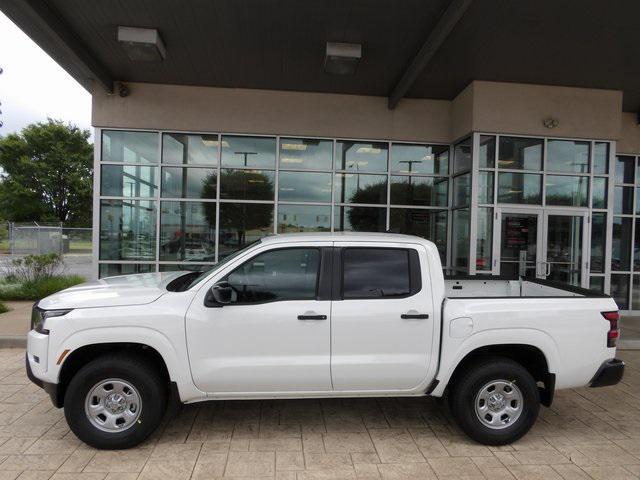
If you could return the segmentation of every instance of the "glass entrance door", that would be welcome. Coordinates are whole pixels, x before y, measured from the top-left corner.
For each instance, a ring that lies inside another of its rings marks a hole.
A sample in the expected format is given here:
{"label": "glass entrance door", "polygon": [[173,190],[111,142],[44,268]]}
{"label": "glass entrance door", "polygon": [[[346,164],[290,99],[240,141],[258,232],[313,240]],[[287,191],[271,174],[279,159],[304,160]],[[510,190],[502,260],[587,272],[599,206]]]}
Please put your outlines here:
{"label": "glass entrance door", "polygon": [[555,212],[547,211],[545,214],[544,271],[538,273],[544,278],[576,286],[587,286],[587,275],[584,254],[587,250],[585,228],[587,221],[587,213],[563,212]]}
{"label": "glass entrance door", "polygon": [[542,233],[541,212],[533,211],[507,211],[503,210],[499,213],[501,222],[499,246],[499,274],[507,276],[536,276],[541,258]]}

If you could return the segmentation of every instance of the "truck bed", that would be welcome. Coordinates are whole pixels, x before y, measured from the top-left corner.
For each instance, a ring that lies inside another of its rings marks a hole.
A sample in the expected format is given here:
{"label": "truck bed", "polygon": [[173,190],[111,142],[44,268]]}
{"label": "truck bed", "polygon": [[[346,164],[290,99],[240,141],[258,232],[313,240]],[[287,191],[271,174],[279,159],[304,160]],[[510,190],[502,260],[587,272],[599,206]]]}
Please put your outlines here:
{"label": "truck bed", "polygon": [[554,281],[531,278],[468,276],[445,276],[445,294],[447,298],[483,298],[530,297],[539,298],[562,297],[607,297],[598,292],[568,285]]}

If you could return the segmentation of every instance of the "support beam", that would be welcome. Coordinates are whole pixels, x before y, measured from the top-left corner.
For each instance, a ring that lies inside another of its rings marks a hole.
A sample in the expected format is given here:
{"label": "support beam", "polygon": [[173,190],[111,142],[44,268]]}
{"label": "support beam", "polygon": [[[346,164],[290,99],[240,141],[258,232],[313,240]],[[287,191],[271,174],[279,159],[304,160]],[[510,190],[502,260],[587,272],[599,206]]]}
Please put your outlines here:
{"label": "support beam", "polygon": [[411,64],[404,73],[389,95],[388,104],[388,109],[394,109],[413,85],[415,81],[427,65],[471,4],[472,0],[452,0],[444,13],[434,28],[430,33]]}
{"label": "support beam", "polygon": [[61,17],[43,0],[0,0],[0,9],[22,30],[64,69],[71,75],[86,89],[91,92],[94,81],[100,84],[108,93],[112,93],[114,80],[104,65],[98,61]]}

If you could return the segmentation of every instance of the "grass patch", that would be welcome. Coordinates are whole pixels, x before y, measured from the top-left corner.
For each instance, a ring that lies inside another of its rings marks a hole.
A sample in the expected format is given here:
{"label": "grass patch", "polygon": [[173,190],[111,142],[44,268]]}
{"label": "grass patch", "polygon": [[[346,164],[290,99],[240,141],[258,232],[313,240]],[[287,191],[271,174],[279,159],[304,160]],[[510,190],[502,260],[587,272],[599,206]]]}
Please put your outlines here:
{"label": "grass patch", "polygon": [[10,283],[6,281],[0,283],[0,300],[37,300],[53,294],[57,292],[86,281],[82,276],[76,275],[68,275],[66,276],[57,276],[19,283]]}
{"label": "grass patch", "polygon": [[4,303],[0,302],[0,314],[3,313],[7,312],[9,309]]}

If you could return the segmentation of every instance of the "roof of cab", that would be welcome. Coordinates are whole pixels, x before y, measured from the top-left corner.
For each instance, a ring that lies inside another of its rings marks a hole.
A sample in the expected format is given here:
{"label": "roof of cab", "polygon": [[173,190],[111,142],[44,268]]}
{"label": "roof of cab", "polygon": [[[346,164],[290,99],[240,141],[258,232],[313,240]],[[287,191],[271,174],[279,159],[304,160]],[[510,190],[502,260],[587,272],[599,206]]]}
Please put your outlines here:
{"label": "roof of cab", "polygon": [[302,232],[300,233],[291,233],[270,235],[262,238],[261,242],[265,244],[293,242],[298,241],[338,241],[361,242],[409,243],[417,243],[429,245],[435,247],[435,245],[430,241],[418,236],[392,233],[364,232]]}

